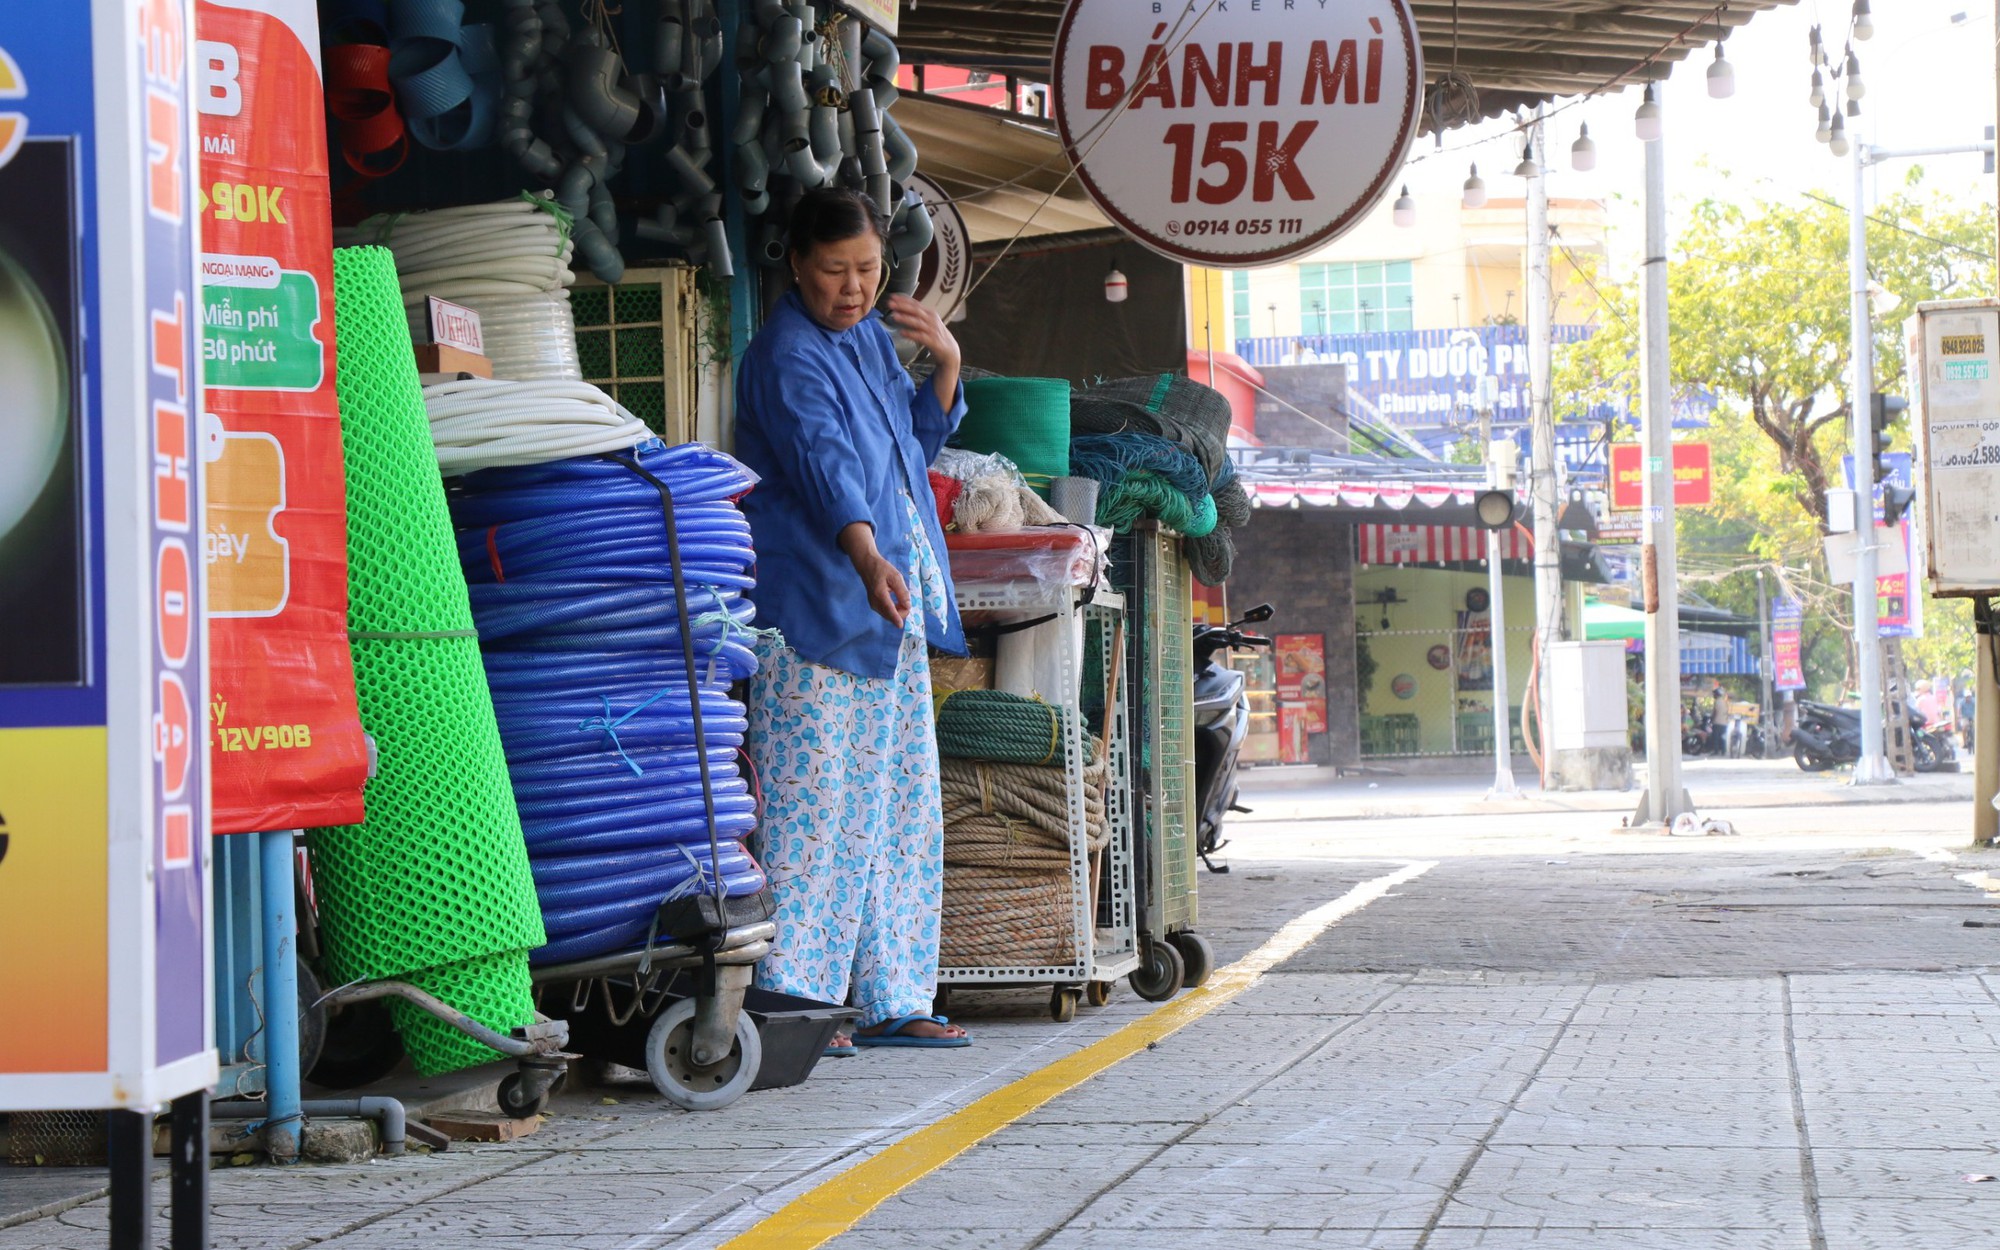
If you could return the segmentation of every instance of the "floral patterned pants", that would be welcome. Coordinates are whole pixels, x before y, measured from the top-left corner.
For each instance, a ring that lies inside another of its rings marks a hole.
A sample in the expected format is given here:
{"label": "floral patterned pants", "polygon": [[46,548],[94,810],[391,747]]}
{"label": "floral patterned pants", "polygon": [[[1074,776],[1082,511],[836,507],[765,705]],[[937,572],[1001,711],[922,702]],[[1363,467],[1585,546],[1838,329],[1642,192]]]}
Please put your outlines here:
{"label": "floral patterned pants", "polygon": [[[751,687],[748,749],[761,786],[764,814],[751,844],[776,896],[777,939],[755,975],[763,988],[833,1003],[849,1001],[862,1012],[862,1028],[930,1009],[937,968],[942,891],[942,806],[923,610],[916,610],[906,624],[896,672],[889,679],[868,679],[807,661],[777,639],[759,640],[759,668]],[[942,617],[948,590],[912,504],[913,553],[907,581],[918,607]]]}

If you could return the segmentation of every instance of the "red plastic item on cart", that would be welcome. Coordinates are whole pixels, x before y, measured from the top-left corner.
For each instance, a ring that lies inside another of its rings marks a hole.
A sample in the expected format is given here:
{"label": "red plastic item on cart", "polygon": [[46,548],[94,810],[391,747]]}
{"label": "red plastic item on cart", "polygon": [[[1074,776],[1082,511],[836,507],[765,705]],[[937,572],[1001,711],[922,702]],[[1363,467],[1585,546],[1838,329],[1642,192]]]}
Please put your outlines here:
{"label": "red plastic item on cart", "polygon": [[1029,581],[1044,589],[1093,585],[1101,575],[1109,532],[1071,524],[995,533],[949,533],[946,539],[954,585],[961,590],[1008,587]]}
{"label": "red plastic item on cart", "polygon": [[950,531],[955,523],[955,511],[958,500],[964,489],[964,482],[933,470],[928,475],[941,526],[945,531]]}

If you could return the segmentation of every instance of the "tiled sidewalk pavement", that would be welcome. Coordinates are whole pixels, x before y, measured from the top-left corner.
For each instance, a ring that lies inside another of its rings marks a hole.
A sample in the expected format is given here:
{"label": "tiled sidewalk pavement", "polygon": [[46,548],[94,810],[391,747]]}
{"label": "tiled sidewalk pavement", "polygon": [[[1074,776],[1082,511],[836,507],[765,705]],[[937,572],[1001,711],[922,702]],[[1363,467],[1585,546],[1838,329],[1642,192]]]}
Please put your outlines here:
{"label": "tiled sidewalk pavement", "polygon": [[[1466,1247],[1988,1249],[2000,1238],[2000,1186],[1962,1179],[2000,1170],[2000,1102],[1990,1095],[2000,929],[1964,928],[1994,909],[1953,875],[1978,866],[1897,855],[1757,850],[1735,841],[1694,853],[1450,859],[1344,922],[1237,1000],[1021,1119],[894,1196],[833,1244],[837,1250],[1325,1246],[1367,1250],[1461,1250]],[[981,1043],[962,1052],[877,1052],[825,1064],[805,1087],[754,1095],[721,1114],[695,1117],[662,1108],[642,1086],[565,1100],[562,1117],[519,1144],[341,1169],[217,1173],[218,1247],[712,1247],[891,1140],[1144,1012],[1124,991],[1109,1008],[1060,1027],[1036,1017],[1041,995],[961,997]],[[1203,878],[1205,923],[1232,959],[1286,920],[1389,864],[1241,864],[1229,878]],[[0,1250],[102,1246],[102,1204],[0,1232]]]}

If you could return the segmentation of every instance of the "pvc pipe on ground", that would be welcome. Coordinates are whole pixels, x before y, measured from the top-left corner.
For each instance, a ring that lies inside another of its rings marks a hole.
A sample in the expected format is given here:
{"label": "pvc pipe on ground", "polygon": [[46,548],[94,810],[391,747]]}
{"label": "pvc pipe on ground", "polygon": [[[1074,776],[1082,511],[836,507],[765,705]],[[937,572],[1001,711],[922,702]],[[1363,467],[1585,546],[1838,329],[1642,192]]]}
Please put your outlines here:
{"label": "pvc pipe on ground", "polygon": [[[379,1096],[366,1096],[352,1099],[311,1100],[298,1103],[294,1115],[302,1111],[305,1116],[369,1119],[380,1124],[383,1152],[392,1155],[404,1154],[406,1146],[407,1112],[398,1099]],[[219,1120],[266,1120],[267,1153],[272,1135],[271,1123],[275,1123],[273,1108],[264,1103],[246,1102],[215,1102],[209,1107],[212,1118]]]}

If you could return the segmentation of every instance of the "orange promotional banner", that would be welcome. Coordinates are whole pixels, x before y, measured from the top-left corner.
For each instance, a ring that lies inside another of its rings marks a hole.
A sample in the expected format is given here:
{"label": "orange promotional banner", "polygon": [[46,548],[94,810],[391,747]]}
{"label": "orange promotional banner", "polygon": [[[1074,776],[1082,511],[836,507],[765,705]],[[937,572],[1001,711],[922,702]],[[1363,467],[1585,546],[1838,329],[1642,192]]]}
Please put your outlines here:
{"label": "orange promotional banner", "polygon": [[[1672,451],[1675,506],[1703,506],[1712,503],[1713,487],[1711,448],[1708,443],[1674,443]],[[1611,507],[1616,510],[1636,510],[1643,507],[1644,449],[1639,443],[1611,445]]]}
{"label": "orange promotional banner", "polygon": [[196,200],[201,215],[202,355],[206,405],[199,437],[208,494],[204,543],[209,601],[214,830],[219,833],[358,823],[368,756],[356,704],[348,638],[344,472],[334,377],[331,214],[315,9],[311,0],[264,0],[251,7],[201,2],[196,11],[201,152]]}

